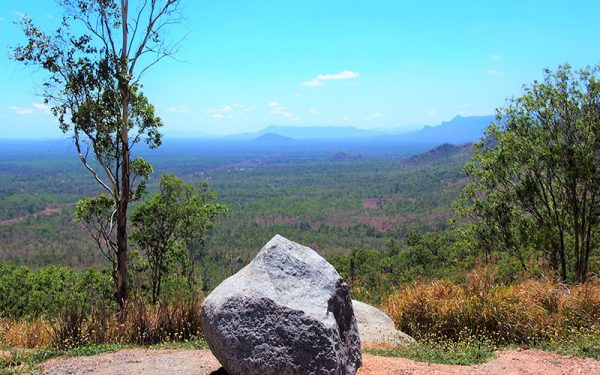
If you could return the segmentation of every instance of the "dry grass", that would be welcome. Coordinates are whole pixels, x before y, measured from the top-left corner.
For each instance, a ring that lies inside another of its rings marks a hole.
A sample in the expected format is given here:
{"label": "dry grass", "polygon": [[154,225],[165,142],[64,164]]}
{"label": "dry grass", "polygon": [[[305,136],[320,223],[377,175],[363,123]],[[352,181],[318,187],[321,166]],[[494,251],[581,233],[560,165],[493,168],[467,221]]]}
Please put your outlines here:
{"label": "dry grass", "polygon": [[535,343],[549,340],[579,331],[596,331],[600,329],[600,281],[593,280],[585,284],[568,287],[555,281],[532,279],[508,286],[495,285],[490,273],[483,269],[478,269],[470,273],[465,284],[459,285],[447,281],[421,282],[396,290],[386,298],[383,308],[392,318],[400,329],[417,338],[435,338],[459,341],[469,337],[481,337],[499,344],[518,343]]}
{"label": "dry grass", "polygon": [[51,321],[40,319],[29,321],[0,320],[0,344],[7,347],[68,349],[88,345],[119,344],[135,344],[148,345],[166,342],[183,342],[195,340],[201,336],[200,310],[201,300],[182,300],[172,303],[166,303],[154,306],[139,302],[131,302],[122,313],[117,313],[106,307],[96,307],[86,310],[79,306],[69,306],[62,311],[57,318]]}
{"label": "dry grass", "polygon": [[31,321],[15,321],[7,319],[0,319],[0,345],[11,347],[27,348],[31,349],[38,348],[45,348],[50,347],[52,343],[53,333],[51,328],[48,322],[42,319],[38,319]]}

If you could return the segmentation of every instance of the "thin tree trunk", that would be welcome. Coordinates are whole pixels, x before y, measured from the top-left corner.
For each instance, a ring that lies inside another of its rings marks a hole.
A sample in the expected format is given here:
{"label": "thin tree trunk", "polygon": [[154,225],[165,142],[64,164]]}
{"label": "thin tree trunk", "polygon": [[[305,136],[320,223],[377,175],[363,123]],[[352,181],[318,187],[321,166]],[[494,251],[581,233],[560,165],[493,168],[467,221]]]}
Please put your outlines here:
{"label": "thin tree trunk", "polygon": [[592,225],[593,217],[590,213],[587,223],[586,234],[586,240],[584,246],[582,246],[582,259],[579,265],[579,268],[575,270],[576,274],[577,281],[580,283],[585,283],[587,280],[587,274],[589,266],[589,259],[591,252],[591,245]]}
{"label": "thin tree trunk", "polygon": [[559,250],[560,262],[560,271],[561,281],[566,282],[567,280],[566,262],[565,251],[564,235],[561,229],[560,234],[560,246]]}
{"label": "thin tree trunk", "polygon": [[154,299],[153,304],[157,304],[160,299],[161,287],[162,273],[159,269],[159,272],[157,280],[157,284],[156,293]]}
{"label": "thin tree trunk", "polygon": [[117,217],[117,267],[118,272],[117,295],[117,301],[120,307],[123,308],[128,298],[127,255],[127,206],[121,202]]}
{"label": "thin tree trunk", "polygon": [[129,200],[130,190],[129,176],[130,172],[129,161],[130,156],[128,134],[128,119],[129,115],[128,111],[130,96],[129,78],[127,75],[127,67],[128,63],[127,50],[128,31],[127,27],[128,15],[128,0],[121,0],[122,20],[123,44],[121,54],[120,86],[122,98],[122,113],[120,135],[120,141],[122,148],[122,158],[123,162],[121,170],[121,190],[119,195],[119,199],[117,215],[117,253],[119,280],[117,294],[119,306],[123,307],[128,299],[127,247],[127,213]]}

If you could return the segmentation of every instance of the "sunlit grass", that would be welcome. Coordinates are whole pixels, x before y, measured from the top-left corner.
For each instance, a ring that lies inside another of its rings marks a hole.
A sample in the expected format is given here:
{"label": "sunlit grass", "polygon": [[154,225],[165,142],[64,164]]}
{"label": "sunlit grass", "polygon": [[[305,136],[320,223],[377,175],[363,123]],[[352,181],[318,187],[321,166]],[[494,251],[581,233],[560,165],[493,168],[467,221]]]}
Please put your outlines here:
{"label": "sunlit grass", "polygon": [[562,355],[566,355],[584,358],[591,358],[600,361],[600,332],[577,332],[572,334],[546,341],[539,343],[536,347],[543,350],[557,353]]}
{"label": "sunlit grass", "polygon": [[485,270],[477,270],[470,273],[465,283],[461,285],[446,281],[419,282],[398,289],[390,294],[384,302],[382,307],[396,323],[397,328],[419,340],[426,340],[434,336],[437,341],[452,341],[459,342],[469,337],[480,337],[499,345],[523,344],[532,346],[562,338],[575,333],[588,333],[593,334],[600,331],[600,281],[594,279],[583,285],[567,286],[550,280],[532,279],[510,285],[497,285]]}
{"label": "sunlit grass", "polygon": [[461,365],[469,365],[485,363],[494,357],[497,347],[488,341],[482,340],[465,340],[460,342],[442,341],[427,341],[400,346],[394,348],[378,349],[367,349],[366,352],[374,355],[405,358],[417,361],[438,364]]}

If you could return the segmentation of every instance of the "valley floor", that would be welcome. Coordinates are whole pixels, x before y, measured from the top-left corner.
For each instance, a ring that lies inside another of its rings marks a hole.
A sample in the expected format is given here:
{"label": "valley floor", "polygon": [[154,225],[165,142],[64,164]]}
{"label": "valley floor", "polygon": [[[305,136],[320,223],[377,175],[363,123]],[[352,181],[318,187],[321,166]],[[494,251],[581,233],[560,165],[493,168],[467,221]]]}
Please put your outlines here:
{"label": "valley floor", "polygon": [[[363,353],[363,365],[358,375],[388,374],[409,375],[430,374],[473,375],[494,374],[525,375],[542,374],[546,375],[579,374],[600,374],[600,361],[563,356],[536,350],[503,350],[493,359],[485,364],[469,366],[439,365],[413,361],[408,359],[383,357]],[[144,374],[156,375],[161,374],[226,374],[209,350],[162,350],[128,349],[112,353],[107,353],[86,357],[62,357],[49,360],[42,367],[43,374],[75,374],[92,373],[101,375],[106,374],[125,374],[129,375]]]}

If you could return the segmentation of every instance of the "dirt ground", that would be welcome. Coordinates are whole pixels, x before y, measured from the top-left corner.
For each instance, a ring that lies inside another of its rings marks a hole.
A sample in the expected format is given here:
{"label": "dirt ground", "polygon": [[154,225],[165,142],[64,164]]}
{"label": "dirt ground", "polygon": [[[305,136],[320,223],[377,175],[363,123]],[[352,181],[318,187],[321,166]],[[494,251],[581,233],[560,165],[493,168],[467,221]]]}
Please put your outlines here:
{"label": "dirt ground", "polygon": [[[506,350],[498,353],[497,357],[489,362],[481,365],[469,366],[436,365],[418,362],[402,358],[390,358],[363,354],[363,366],[359,371],[359,375],[387,374],[408,375],[433,374],[443,374],[456,375],[460,374],[479,375],[505,374],[510,375],[531,375],[535,374],[552,375],[580,374],[591,375],[600,375],[600,361],[561,356],[536,350]],[[156,350],[133,349],[87,357],[54,358],[44,364],[42,374],[77,374],[122,375],[195,374],[202,375],[206,374],[221,375],[225,374],[218,362],[208,350]]]}

